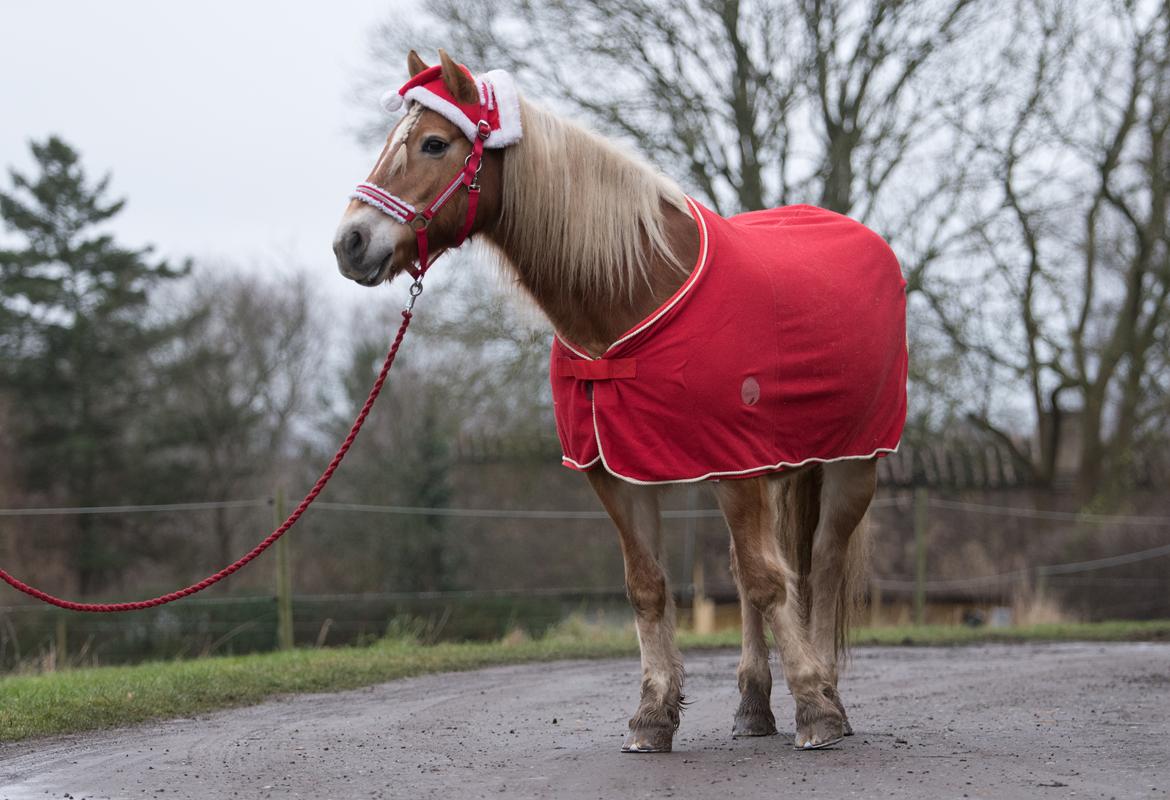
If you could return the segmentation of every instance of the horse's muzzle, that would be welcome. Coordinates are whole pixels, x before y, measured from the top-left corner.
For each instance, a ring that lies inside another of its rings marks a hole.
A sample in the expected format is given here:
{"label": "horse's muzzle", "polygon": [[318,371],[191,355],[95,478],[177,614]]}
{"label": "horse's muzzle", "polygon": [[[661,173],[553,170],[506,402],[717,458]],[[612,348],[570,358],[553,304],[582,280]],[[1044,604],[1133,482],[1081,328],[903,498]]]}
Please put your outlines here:
{"label": "horse's muzzle", "polygon": [[333,242],[333,248],[340,274],[364,286],[373,286],[383,282],[393,274],[392,266],[398,241],[397,230],[386,231],[372,225],[368,215],[360,208],[357,213],[347,214],[339,226]]}

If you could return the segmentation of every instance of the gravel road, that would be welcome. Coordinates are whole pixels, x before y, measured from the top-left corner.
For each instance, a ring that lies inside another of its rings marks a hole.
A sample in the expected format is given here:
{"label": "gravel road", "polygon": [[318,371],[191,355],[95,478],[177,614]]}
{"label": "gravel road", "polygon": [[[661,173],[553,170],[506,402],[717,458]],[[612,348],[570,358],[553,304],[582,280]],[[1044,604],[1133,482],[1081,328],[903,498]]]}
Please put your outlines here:
{"label": "gravel road", "polygon": [[331,798],[670,798],[859,797],[948,798],[1166,798],[1170,793],[1170,644],[1091,644],[1070,643],[934,648],[867,648],[858,650],[841,686],[857,735],[833,749],[808,753],[791,750],[793,703],[778,680],[772,701],[782,735],[763,739],[731,740],[736,653],[687,653],[689,706],[669,755],[621,755],[626,716],[636,705],[638,663],[633,659],[515,666],[405,680],[345,693],[285,698],[256,707],[108,732],[0,746],[0,798]]}

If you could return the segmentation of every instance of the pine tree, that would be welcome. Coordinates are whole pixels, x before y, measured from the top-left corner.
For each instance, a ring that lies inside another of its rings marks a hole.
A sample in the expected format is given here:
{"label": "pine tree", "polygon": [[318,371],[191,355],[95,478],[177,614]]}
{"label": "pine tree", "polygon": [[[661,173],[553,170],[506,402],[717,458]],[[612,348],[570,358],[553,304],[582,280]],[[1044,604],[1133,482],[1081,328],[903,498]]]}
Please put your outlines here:
{"label": "pine tree", "polygon": [[[110,176],[91,183],[75,150],[56,136],[30,144],[38,174],[30,177],[10,169],[11,191],[0,191],[0,216],[20,243],[15,249],[0,249],[0,391],[9,396],[25,491],[49,501],[96,506],[119,501],[133,481],[127,477],[141,466],[130,453],[135,426],[147,404],[149,354],[173,335],[172,329],[147,317],[150,289],[185,272],[187,268],[152,259],[150,248],[133,250],[119,245],[102,227],[122,210],[125,200],[108,198]],[[70,553],[78,591],[91,594],[119,563],[103,522],[93,517],[79,517]]]}

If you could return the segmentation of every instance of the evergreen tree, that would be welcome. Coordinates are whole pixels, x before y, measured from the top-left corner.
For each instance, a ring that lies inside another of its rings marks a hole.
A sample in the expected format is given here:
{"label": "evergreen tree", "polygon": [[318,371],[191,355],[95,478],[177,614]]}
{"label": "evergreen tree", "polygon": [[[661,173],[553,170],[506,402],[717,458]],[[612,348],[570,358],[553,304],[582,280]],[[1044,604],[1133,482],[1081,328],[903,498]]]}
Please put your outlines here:
{"label": "evergreen tree", "polygon": [[[136,424],[150,404],[146,395],[149,354],[174,334],[169,326],[148,320],[147,307],[151,287],[182,274],[185,270],[151,258],[150,248],[136,250],[119,246],[102,227],[122,210],[125,201],[108,198],[109,176],[91,183],[75,150],[56,136],[30,144],[38,173],[31,177],[10,169],[11,191],[0,191],[0,217],[17,240],[16,248],[0,249],[0,390],[8,395],[15,421],[13,434],[21,454],[22,482],[27,492],[53,502],[86,505],[116,503],[136,481],[131,476],[143,466],[131,453]],[[71,549],[72,565],[80,593],[92,593],[119,563],[102,520],[85,515],[78,518]]]}

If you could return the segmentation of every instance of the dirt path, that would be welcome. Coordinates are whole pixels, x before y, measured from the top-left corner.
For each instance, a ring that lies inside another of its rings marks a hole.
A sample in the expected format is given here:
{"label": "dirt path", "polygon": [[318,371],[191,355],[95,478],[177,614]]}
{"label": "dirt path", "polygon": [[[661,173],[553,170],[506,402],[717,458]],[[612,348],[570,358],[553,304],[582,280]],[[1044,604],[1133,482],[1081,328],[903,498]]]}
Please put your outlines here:
{"label": "dirt path", "polygon": [[780,685],[772,700],[783,735],[764,739],[732,740],[729,735],[735,700],[735,653],[688,653],[688,696],[692,699],[670,755],[636,756],[618,753],[637,687],[637,663],[631,660],[516,666],[406,680],[358,691],[291,698],[252,708],[98,734],[0,748],[0,798],[421,798],[705,798],[822,797],[1008,798],[1167,797],[1170,793],[1170,644],[1062,644],[859,650],[841,688],[859,734],[832,750],[804,753],[791,750],[792,702]]}

